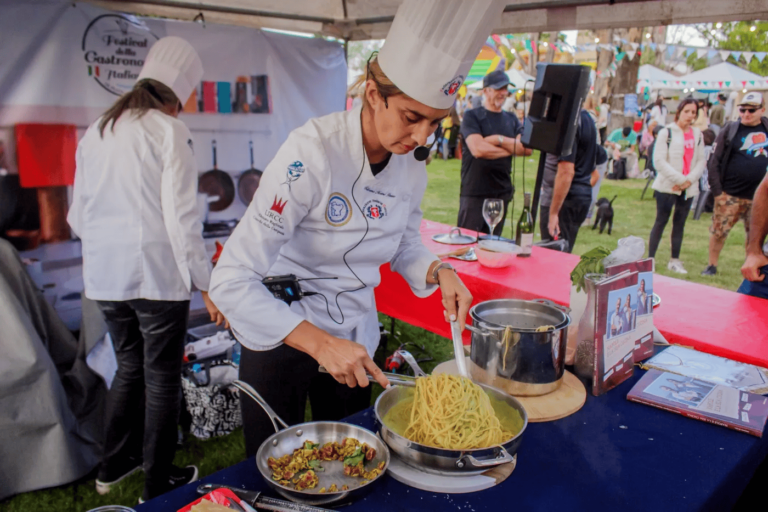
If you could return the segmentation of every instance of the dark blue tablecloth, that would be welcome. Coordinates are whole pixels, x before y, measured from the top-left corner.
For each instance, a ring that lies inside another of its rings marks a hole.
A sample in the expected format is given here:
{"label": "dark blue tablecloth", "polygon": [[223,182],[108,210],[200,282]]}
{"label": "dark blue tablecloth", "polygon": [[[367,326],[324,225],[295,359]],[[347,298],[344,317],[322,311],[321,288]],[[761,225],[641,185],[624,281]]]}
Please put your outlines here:
{"label": "dark blue tablecloth", "polygon": [[[446,510],[477,511],[537,510],[546,511],[588,510],[592,512],[614,510],[686,511],[691,510],[730,510],[768,452],[768,435],[761,439],[745,434],[627,401],[625,396],[644,371],[637,371],[633,378],[601,397],[588,396],[585,406],[574,415],[554,422],[529,424],[519,451],[517,469],[507,480],[493,488],[475,493],[451,495],[420,491],[406,486],[387,476],[379,482],[368,497],[342,509],[349,512]],[[211,482],[263,491],[277,497],[262,480],[252,458],[204,478],[201,482]],[[196,482],[137,507],[140,512],[175,511],[196,499]],[[374,429],[372,408],[347,419],[351,423]]]}

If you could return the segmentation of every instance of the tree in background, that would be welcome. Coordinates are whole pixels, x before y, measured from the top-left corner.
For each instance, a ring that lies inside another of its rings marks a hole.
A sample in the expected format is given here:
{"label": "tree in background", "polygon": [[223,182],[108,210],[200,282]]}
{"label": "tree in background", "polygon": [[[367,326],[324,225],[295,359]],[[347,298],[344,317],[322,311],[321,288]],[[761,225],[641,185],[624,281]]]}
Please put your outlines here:
{"label": "tree in background", "polygon": [[348,74],[348,83],[352,81],[365,71],[366,64],[371,54],[375,51],[379,51],[383,45],[384,40],[368,40],[364,41],[350,41],[348,44],[347,54]]}
{"label": "tree in background", "polygon": [[[735,22],[700,24],[694,25],[702,38],[706,40],[710,47],[721,50],[760,52],[768,52],[768,21],[741,21]],[[761,63],[756,57],[746,64],[743,55],[738,62],[730,55],[727,61],[759,75],[764,76],[768,75],[768,56]],[[688,63],[695,71],[711,65],[706,58],[697,58],[694,52],[688,58]]]}

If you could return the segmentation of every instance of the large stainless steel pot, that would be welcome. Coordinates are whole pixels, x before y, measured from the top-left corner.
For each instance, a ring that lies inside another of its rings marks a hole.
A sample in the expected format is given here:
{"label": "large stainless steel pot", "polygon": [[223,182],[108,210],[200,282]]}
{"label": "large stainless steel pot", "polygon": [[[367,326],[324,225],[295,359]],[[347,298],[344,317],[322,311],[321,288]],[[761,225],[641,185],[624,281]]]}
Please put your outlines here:
{"label": "large stainless steel pot", "polygon": [[[561,385],[564,374],[567,331],[570,320],[566,309],[545,300],[530,301],[509,299],[481,302],[470,309],[473,325],[467,327],[472,331],[469,370],[473,380],[518,396],[537,396],[552,392]],[[555,327],[543,332],[536,331],[545,326]]]}
{"label": "large stainless steel pot", "polygon": [[427,472],[441,475],[474,474],[481,473],[493,467],[513,461],[528,423],[528,414],[517,399],[491,387],[480,384],[491,397],[504,402],[519,412],[523,419],[523,427],[516,435],[496,447],[467,450],[453,450],[430,447],[407,439],[391,430],[383,421],[386,414],[395,404],[408,397],[409,388],[402,386],[393,386],[383,392],[376,401],[374,408],[377,421],[380,427],[379,434],[389,447],[407,463]]}
{"label": "large stainless steel pot", "polygon": [[[289,426],[280,418],[263,398],[248,384],[237,379],[232,384],[260,405],[271,419],[276,432],[261,445],[256,454],[256,466],[270,487],[289,500],[310,505],[338,505],[355,501],[369,492],[377,481],[381,480],[390,462],[390,452],[385,443],[372,432],[364,428],[347,423],[326,421],[312,422]],[[379,475],[370,482],[358,477],[350,477],[343,474],[343,468],[341,462],[333,461],[323,463],[324,471],[317,473],[320,482],[316,488],[300,491],[280,484],[271,478],[272,472],[267,462],[270,457],[278,458],[291,453],[308,441],[322,445],[334,441],[339,442],[348,437],[353,438],[376,449],[376,456],[365,465],[370,469],[376,467],[381,461],[385,461],[385,467]],[[345,483],[350,489],[345,491],[318,493],[322,487],[329,488],[334,482],[340,490]],[[283,430],[278,430],[278,423],[283,426]]]}

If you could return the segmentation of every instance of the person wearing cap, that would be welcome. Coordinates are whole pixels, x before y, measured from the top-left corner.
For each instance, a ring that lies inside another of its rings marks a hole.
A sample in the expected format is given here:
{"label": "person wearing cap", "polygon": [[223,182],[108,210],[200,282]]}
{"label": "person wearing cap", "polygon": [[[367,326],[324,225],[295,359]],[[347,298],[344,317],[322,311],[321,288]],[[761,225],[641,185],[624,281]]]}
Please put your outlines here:
{"label": "person wearing cap", "polygon": [[142,500],[150,499],[197,478],[197,467],[178,468],[172,465],[177,439],[181,369],[192,285],[201,291],[212,320],[223,323],[223,317],[207,295],[211,269],[205,249],[197,206],[197,175],[190,131],[176,116],[203,74],[202,61],[189,43],[179,37],[168,37],[158,40],[150,50],[134,87],[90,126],[77,146],[74,190],[68,221],[74,233],[82,240],[84,295],[96,302],[105,319],[117,359],[117,371],[107,398],[104,421],[105,432],[103,457],[96,481],[97,492],[104,495],[114,484],[143,465],[146,477]]}
{"label": "person wearing cap", "polygon": [[515,114],[501,110],[507,97],[508,77],[503,70],[496,70],[486,75],[483,80],[483,105],[465,113],[460,130],[462,137],[462,155],[460,201],[457,227],[488,233],[488,228],[482,214],[483,203],[486,198],[502,199],[504,203],[504,213],[501,220],[494,230],[494,234],[500,235],[503,229],[509,203],[515,193],[511,178],[512,155],[530,155],[532,151],[527,149],[521,144],[522,124]]}
{"label": "person wearing cap", "polygon": [[[405,0],[399,7],[381,52],[371,57],[358,85],[362,90],[362,107],[313,119],[291,132],[266,168],[257,191],[247,211],[226,244],[211,278],[211,297],[230,322],[235,335],[243,346],[239,378],[253,386],[284,420],[291,424],[303,422],[308,398],[314,420],[337,420],[369,406],[371,394],[369,375],[384,388],[390,384],[372,359],[381,338],[373,289],[380,283],[380,266],[386,263],[403,277],[417,297],[427,297],[440,287],[446,322],[452,318],[462,326],[473,298],[450,265],[442,262],[423,245],[419,231],[422,218],[420,204],[427,185],[426,166],[414,156],[427,156],[428,148],[419,149],[447,115],[472,64],[505,4],[496,0]],[[247,456],[254,455],[263,441],[274,432],[270,419],[255,402],[241,400]],[[262,282],[265,277],[289,275],[299,278],[303,296],[289,304],[276,298]],[[330,375],[319,372],[320,364]]]}
{"label": "person wearing cap", "polygon": [[728,99],[726,95],[722,93],[718,93],[718,102],[712,108],[710,112],[710,124],[709,128],[713,129],[716,135],[724,125],[726,114],[725,105]]}
{"label": "person wearing cap", "polygon": [[702,271],[702,275],[709,276],[716,275],[719,257],[729,233],[739,220],[743,220],[748,240],[752,200],[758,187],[765,176],[768,165],[768,118],[764,117],[765,109],[763,95],[758,92],[747,92],[738,105],[740,120],[727,123],[720,131],[715,141],[714,150],[708,162],[708,177],[711,193],[715,197],[710,235],[708,266]]}

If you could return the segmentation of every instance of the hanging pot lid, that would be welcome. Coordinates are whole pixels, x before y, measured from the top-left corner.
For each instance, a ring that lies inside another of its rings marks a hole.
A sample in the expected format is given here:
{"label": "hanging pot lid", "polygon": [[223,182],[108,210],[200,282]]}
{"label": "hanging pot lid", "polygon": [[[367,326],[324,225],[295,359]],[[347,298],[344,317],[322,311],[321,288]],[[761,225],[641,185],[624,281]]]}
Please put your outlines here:
{"label": "hanging pot lid", "polygon": [[459,228],[452,228],[449,233],[437,234],[432,236],[433,240],[439,243],[457,245],[464,245],[477,242],[475,237],[463,234]]}
{"label": "hanging pot lid", "polygon": [[251,140],[249,144],[251,165],[250,168],[242,173],[239,178],[237,188],[238,196],[243,203],[247,206],[249,205],[259,185],[263,172],[254,167],[253,150],[253,144]]}

